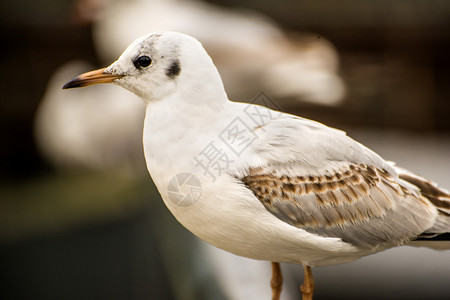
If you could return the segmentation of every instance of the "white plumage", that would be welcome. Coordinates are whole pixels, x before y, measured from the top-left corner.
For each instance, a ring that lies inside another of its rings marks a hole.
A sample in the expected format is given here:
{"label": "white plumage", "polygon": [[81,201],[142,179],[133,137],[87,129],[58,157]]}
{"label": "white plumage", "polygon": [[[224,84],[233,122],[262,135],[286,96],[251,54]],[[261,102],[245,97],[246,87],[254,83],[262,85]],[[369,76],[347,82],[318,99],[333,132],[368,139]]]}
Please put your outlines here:
{"label": "white plumage", "polygon": [[[327,265],[348,262],[369,254],[402,244],[425,234],[440,234],[450,231],[450,219],[448,210],[450,199],[448,192],[409,172],[392,165],[367,148],[348,137],[345,133],[310,120],[274,111],[261,106],[228,101],[219,73],[200,43],[190,36],[172,32],[162,32],[144,36],[129,46],[116,62],[105,69],[81,75],[66,84],[67,88],[103,82],[113,82],[137,94],[147,105],[144,129],[144,149],[148,169],[166,205],[181,224],[204,240],[227,251],[250,258],[280,262],[300,263],[306,266]],[[313,295],[310,287],[301,289],[306,297]]]}

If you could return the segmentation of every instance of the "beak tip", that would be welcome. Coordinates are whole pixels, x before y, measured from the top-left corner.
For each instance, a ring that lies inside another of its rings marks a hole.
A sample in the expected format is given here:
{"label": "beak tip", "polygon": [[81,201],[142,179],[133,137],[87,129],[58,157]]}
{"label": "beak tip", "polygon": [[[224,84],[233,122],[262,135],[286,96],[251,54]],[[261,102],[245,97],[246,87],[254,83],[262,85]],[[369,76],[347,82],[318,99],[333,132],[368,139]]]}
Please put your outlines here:
{"label": "beak tip", "polygon": [[65,83],[62,88],[63,90],[75,88],[81,87],[85,86],[83,85],[83,81],[80,78],[80,76],[78,76],[74,78]]}
{"label": "beak tip", "polygon": [[73,80],[71,80],[67,82],[63,85],[62,89],[64,90],[77,87],[80,87],[79,83],[77,86],[76,84],[74,85],[72,81]]}

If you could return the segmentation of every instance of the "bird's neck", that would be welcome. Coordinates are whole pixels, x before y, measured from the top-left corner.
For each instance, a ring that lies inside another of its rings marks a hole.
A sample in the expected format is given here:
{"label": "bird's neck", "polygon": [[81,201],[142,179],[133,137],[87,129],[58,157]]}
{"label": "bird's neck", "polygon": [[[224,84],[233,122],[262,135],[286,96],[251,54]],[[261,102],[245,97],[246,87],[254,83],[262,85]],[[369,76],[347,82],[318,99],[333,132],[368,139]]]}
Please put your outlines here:
{"label": "bird's neck", "polygon": [[169,179],[178,173],[191,170],[192,161],[197,154],[208,144],[207,137],[208,133],[213,125],[220,119],[220,115],[226,110],[226,105],[222,108],[219,102],[212,105],[190,104],[181,100],[186,100],[184,99],[166,99],[166,101],[162,101],[151,103],[147,105],[143,139],[145,155],[148,169],[159,189],[161,185],[167,184]]}
{"label": "bird's neck", "polygon": [[[199,106],[208,106],[213,107],[223,105],[223,103],[228,101],[228,98],[224,88],[222,80],[218,71],[211,61],[209,63],[200,61],[196,67],[192,66],[192,65],[182,70],[179,80],[177,82],[177,93],[180,95],[174,95],[177,97],[181,96],[183,98],[183,102],[189,105]],[[199,107],[192,107],[197,110]],[[190,62],[191,65],[194,62]]]}
{"label": "bird's neck", "polygon": [[216,97],[209,95],[202,95],[203,92],[196,91],[194,94],[191,90],[191,93],[179,93],[168,96],[164,100],[148,103],[146,111],[146,122],[152,131],[164,131],[175,126],[183,129],[183,133],[189,130],[198,130],[197,126],[204,126],[216,120],[216,116],[225,110],[230,101],[226,98],[226,94],[222,94],[218,93]]}

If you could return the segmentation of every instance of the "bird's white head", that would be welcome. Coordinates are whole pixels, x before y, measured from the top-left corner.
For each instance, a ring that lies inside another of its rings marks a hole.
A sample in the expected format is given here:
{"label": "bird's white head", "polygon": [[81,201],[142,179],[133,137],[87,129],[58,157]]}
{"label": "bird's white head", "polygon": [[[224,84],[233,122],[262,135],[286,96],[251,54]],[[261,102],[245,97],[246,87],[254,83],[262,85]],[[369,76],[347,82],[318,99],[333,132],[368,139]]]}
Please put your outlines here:
{"label": "bird's white head", "polygon": [[175,32],[159,32],[147,35],[137,39],[125,50],[118,60],[106,68],[81,74],[65,84],[64,89],[91,85],[101,83],[114,83],[131,91],[148,103],[173,97],[179,95],[186,101],[196,103],[204,101],[218,101],[227,99],[220,76],[211,59],[202,46],[194,37]]}

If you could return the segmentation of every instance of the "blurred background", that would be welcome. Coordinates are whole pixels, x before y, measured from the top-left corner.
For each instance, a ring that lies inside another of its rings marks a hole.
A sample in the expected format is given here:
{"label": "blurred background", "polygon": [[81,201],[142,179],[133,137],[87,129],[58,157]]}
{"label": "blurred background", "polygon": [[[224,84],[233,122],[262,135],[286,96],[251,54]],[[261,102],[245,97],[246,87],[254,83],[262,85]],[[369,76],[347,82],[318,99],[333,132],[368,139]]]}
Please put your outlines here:
{"label": "blurred background", "polygon": [[[445,0],[410,1],[405,0],[283,1],[188,0],[108,0],[12,1],[0,0],[0,96],[0,133],[3,138],[0,149],[0,262],[3,275],[0,299],[269,299],[270,264],[236,257],[204,244],[179,225],[166,209],[145,169],[141,144],[143,104],[134,96],[116,86],[96,86],[81,90],[61,91],[62,84],[82,72],[109,65],[131,41],[143,34],[158,30],[173,30],[188,33],[201,40],[222,74],[230,99],[265,103],[283,110],[346,130],[349,135],[391,160],[450,189],[450,3]],[[316,299],[449,299],[450,252],[413,247],[400,247],[345,265],[315,268]],[[302,280],[301,266],[282,265],[285,276],[283,299],[299,299],[299,285]],[[436,243],[436,249],[446,244]]]}

